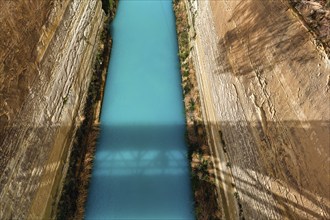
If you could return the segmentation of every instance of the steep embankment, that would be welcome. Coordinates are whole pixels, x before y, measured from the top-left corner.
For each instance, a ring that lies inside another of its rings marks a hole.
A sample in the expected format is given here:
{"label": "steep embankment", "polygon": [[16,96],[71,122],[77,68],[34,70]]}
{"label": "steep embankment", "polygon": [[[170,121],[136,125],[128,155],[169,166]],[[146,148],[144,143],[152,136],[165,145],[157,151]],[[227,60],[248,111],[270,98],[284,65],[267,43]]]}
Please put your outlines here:
{"label": "steep embankment", "polygon": [[62,181],[62,177],[66,170],[66,160],[71,147],[74,135],[77,128],[83,120],[83,110],[90,81],[98,43],[98,37],[102,27],[104,17],[100,0],[81,1],[71,0],[60,1],[56,0],[48,0],[28,1],[1,1],[0,6],[1,15],[0,22],[2,29],[0,36],[0,56],[1,60],[0,69],[0,118],[1,122],[0,133],[0,219],[6,219],[10,218],[21,219],[29,217],[34,218],[51,215],[53,206],[57,203],[60,190],[58,183]]}
{"label": "steep embankment", "polygon": [[[219,182],[219,191],[224,190],[223,199],[224,209],[231,210],[226,214],[233,218],[240,214],[249,219],[318,219],[330,217],[330,194],[328,186],[330,181],[329,163],[330,103],[329,91],[330,71],[330,62],[323,49],[316,44],[314,39],[289,6],[288,1],[238,0],[234,1],[191,1],[187,2],[191,18],[191,25],[195,27],[196,35],[193,45],[192,53],[197,76],[203,110],[203,117],[206,127],[218,170]],[[232,203],[238,200],[239,213],[235,213]]]}
{"label": "steep embankment", "polygon": [[179,54],[182,78],[182,87],[183,91],[187,130],[186,133],[186,140],[189,146],[189,152],[188,156],[191,166],[191,180],[193,193],[194,197],[195,215],[197,219],[219,219],[223,218],[223,207],[220,203],[218,193],[216,189],[216,183],[217,181],[214,174],[214,164],[212,160],[211,153],[207,139],[206,130],[202,118],[202,111],[194,64],[190,53],[191,45],[191,38],[195,35],[190,30],[189,18],[187,13],[186,6],[183,0],[174,1],[173,9],[176,17],[176,29],[178,38]]}

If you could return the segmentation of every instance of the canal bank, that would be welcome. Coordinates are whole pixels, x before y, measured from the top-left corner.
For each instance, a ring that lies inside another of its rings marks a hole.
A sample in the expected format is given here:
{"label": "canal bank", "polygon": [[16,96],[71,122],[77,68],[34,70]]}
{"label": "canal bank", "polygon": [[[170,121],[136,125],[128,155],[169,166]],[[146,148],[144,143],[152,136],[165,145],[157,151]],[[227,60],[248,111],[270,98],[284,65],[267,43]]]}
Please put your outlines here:
{"label": "canal bank", "polygon": [[75,140],[73,144],[72,150],[68,159],[68,170],[63,183],[63,188],[61,192],[58,204],[56,208],[56,212],[51,215],[56,215],[56,219],[82,219],[85,211],[85,206],[93,163],[97,140],[100,132],[100,116],[102,103],[104,94],[104,90],[108,67],[111,54],[112,40],[109,28],[109,23],[114,19],[116,10],[118,4],[118,0],[102,0],[102,8],[106,15],[103,25],[103,30],[100,34],[96,57],[94,61],[93,71],[93,75],[88,89],[88,93],[83,115],[83,122],[79,127],[75,135]]}
{"label": "canal bank", "polygon": [[194,194],[195,208],[196,219],[223,219],[227,214],[222,201],[223,196],[222,192],[218,190],[218,179],[215,170],[214,164],[215,159],[212,154],[212,142],[208,136],[203,114],[202,110],[201,95],[200,95],[195,66],[193,61],[192,44],[196,36],[194,25],[194,17],[192,16],[188,20],[188,12],[193,8],[186,0],[178,0],[174,2],[173,6],[176,17],[176,25],[179,49],[179,55],[181,67],[182,85],[186,117],[187,132],[186,136],[189,147],[189,159],[191,167],[191,174],[192,190]]}
{"label": "canal bank", "polygon": [[140,219],[194,219],[187,155],[187,149],[184,138],[185,126],[182,91],[180,85],[179,63],[177,56],[177,47],[174,18],[171,1],[121,1],[112,27],[114,41],[101,116],[101,134],[95,157],[92,178],[86,210],[86,219],[98,218],[117,219],[129,218]]}

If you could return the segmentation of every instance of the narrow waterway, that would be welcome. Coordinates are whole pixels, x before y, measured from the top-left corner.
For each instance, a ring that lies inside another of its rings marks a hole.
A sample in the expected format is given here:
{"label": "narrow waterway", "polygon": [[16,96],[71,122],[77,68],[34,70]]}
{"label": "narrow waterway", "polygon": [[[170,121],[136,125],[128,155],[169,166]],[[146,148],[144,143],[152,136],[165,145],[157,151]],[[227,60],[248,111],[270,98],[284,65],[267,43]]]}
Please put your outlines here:
{"label": "narrow waterway", "polygon": [[187,149],[185,141],[185,126],[183,101],[179,68],[177,41],[175,29],[175,21],[171,0],[120,0],[117,14],[112,26],[113,45],[101,117],[101,133],[96,153],[86,209],[86,219],[140,219],[189,220],[194,219],[193,204],[189,175],[189,165],[187,159]]}

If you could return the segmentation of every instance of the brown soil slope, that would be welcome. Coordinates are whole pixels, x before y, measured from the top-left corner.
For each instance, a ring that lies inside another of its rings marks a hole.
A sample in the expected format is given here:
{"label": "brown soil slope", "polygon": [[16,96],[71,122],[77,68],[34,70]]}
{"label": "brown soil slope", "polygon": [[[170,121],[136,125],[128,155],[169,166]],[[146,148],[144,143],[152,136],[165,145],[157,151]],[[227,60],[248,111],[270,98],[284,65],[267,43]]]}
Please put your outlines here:
{"label": "brown soil slope", "polygon": [[98,35],[102,26],[103,16],[101,1],[95,0],[85,1],[63,0],[18,0],[16,1],[0,1],[0,23],[1,27],[0,40],[0,141],[0,219],[14,219],[35,218],[50,214],[50,204],[56,204],[58,189],[57,185],[66,169],[66,160],[76,130],[83,119],[82,113],[92,72],[91,68],[95,58]]}
{"label": "brown soil slope", "polygon": [[[1,1],[0,4],[1,11],[0,20],[1,27],[0,38],[0,74],[1,72],[0,79],[0,118],[2,126],[6,125],[9,121],[13,121],[19,112],[28,93],[31,86],[37,75],[37,66],[35,62],[37,58],[37,50],[36,46],[41,35],[42,27],[46,22],[48,14],[51,9],[51,1],[38,0],[33,2],[27,1],[21,1],[20,3],[16,3],[13,1]],[[0,163],[4,162],[2,159]]]}
{"label": "brown soil slope", "polygon": [[197,1],[193,0],[188,2],[191,14],[194,18],[194,25],[196,33],[193,50],[194,59],[204,112],[204,120],[210,129],[210,139],[218,149],[221,159],[218,165],[221,188],[227,192],[226,199],[231,201],[230,194],[237,190],[235,197],[239,198],[241,211],[246,219],[330,219],[330,141],[329,137],[330,131],[330,61],[325,53],[289,6],[288,1],[240,0],[220,1]]}

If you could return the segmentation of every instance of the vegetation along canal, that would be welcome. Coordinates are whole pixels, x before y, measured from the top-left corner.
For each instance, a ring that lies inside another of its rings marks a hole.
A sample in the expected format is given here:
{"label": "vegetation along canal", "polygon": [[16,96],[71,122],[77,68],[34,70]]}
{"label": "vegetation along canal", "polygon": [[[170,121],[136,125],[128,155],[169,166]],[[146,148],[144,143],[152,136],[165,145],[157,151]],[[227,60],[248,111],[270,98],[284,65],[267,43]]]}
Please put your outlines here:
{"label": "vegetation along canal", "polygon": [[118,7],[116,17],[111,25],[113,40],[113,45],[101,116],[101,133],[96,152],[85,215],[85,219],[177,219],[186,220],[194,219],[193,204],[189,174],[189,166],[187,156],[187,147],[185,141],[185,120],[179,67],[177,39],[175,29],[175,21],[171,0],[137,1],[121,0]]}

